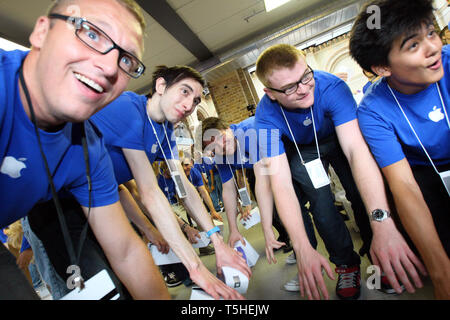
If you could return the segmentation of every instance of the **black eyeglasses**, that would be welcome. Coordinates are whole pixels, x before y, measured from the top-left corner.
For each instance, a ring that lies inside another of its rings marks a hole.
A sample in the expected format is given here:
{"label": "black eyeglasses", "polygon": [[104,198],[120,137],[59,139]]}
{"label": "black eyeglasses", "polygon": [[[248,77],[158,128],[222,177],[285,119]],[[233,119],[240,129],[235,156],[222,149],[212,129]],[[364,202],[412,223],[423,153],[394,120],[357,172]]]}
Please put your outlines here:
{"label": "black eyeglasses", "polygon": [[49,14],[49,18],[65,20],[75,26],[75,35],[86,45],[92,49],[102,54],[106,54],[115,49],[119,51],[118,67],[130,76],[134,78],[138,78],[145,72],[145,65],[136,57],[132,54],[126,51],[119,46],[103,31],[98,27],[88,21],[84,18],[67,16],[58,14]]}
{"label": "black eyeglasses", "polygon": [[305,85],[310,82],[313,78],[314,74],[313,70],[308,66],[307,70],[306,71],[300,79],[300,80],[293,84],[292,84],[287,88],[282,90],[268,87],[267,88],[274,91],[278,92],[283,93],[286,95],[290,95],[296,92],[300,83],[304,85]]}

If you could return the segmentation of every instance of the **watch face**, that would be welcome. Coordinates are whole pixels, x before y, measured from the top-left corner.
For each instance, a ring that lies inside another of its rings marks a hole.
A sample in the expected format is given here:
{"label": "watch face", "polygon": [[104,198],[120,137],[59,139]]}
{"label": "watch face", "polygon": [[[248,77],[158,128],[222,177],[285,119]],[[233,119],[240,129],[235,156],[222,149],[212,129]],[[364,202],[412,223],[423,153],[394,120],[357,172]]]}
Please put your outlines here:
{"label": "watch face", "polygon": [[376,220],[381,220],[384,216],[384,214],[382,210],[375,210],[373,213],[373,218]]}

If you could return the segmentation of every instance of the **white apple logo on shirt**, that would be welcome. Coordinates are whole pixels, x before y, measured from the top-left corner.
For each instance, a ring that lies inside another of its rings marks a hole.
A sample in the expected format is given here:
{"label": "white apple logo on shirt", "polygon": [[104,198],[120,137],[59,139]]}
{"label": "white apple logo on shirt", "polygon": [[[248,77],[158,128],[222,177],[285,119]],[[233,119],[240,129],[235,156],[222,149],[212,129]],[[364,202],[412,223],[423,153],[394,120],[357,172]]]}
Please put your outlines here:
{"label": "white apple logo on shirt", "polygon": [[0,170],[0,172],[9,176],[12,178],[16,179],[20,177],[21,175],[20,171],[25,168],[26,168],[26,166],[23,161],[27,160],[23,158],[18,159],[17,161],[14,157],[8,156],[6,157],[5,157],[2,163]]}
{"label": "white apple logo on shirt", "polygon": [[303,121],[303,125],[305,126],[309,126],[312,122],[312,120],[308,117]]}
{"label": "white apple logo on shirt", "polygon": [[156,143],[152,145],[151,152],[153,154],[157,152],[158,144]]}
{"label": "white apple logo on shirt", "polygon": [[435,121],[433,122],[438,122],[443,119],[444,119],[444,115],[441,110],[441,108],[437,108],[435,105],[433,108],[433,111],[429,112],[428,116],[430,120]]}

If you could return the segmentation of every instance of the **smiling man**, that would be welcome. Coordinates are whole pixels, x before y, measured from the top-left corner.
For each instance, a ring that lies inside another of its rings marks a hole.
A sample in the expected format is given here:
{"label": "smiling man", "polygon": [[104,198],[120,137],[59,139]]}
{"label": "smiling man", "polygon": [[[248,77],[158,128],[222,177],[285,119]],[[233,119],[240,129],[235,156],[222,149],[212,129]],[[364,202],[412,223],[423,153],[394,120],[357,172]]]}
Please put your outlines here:
{"label": "smiling man", "polygon": [[[360,258],[353,250],[352,240],[344,222],[335,208],[326,170],[331,164],[339,177],[353,206],[356,221],[361,231],[361,236],[367,246],[371,243],[370,256],[377,265],[380,260],[389,281],[398,293],[402,291],[390,266],[391,261],[401,261],[407,265],[406,269],[418,287],[423,286],[413,264],[423,271],[423,267],[402,238],[389,215],[382,177],[361,134],[356,117],[356,104],[347,85],[337,77],[325,72],[312,70],[307,64],[302,52],[291,45],[274,45],[266,50],[258,57],[256,74],[265,87],[265,95],[258,105],[255,118],[257,130],[279,130],[278,140],[281,152],[265,155],[270,172],[269,178],[278,212],[289,233],[297,258],[301,296],[306,292],[308,298],[320,299],[320,290],[324,297],[329,298],[320,269],[324,268],[330,278],[334,278],[328,262],[310,245],[305,232],[299,204],[295,195],[291,177],[301,185],[302,190],[310,200],[314,221],[339,275],[336,287],[336,295],[342,299],[357,299],[360,294]],[[394,268],[408,291],[414,291],[414,287],[407,278],[403,267],[396,264]],[[265,140],[260,140],[262,150],[270,150]],[[364,206],[355,185],[355,181],[361,194]],[[366,211],[370,216],[370,227],[368,217]]]}
{"label": "smiling man", "polygon": [[436,298],[450,299],[450,195],[450,128],[449,113],[450,91],[450,46],[444,46],[434,28],[432,0],[409,1],[403,0],[382,0],[368,3],[380,7],[382,29],[368,29],[366,23],[368,16],[364,7],[356,21],[351,34],[350,46],[351,54],[363,69],[383,77],[379,81],[375,82],[365,95],[358,109],[358,119],[365,138],[378,164],[389,183],[401,221],[424,261],[433,282]]}
{"label": "smiling man", "polygon": [[[76,0],[55,2],[48,15],[39,17],[30,38],[31,52],[12,51],[8,52],[0,50],[0,152],[1,171],[0,176],[0,201],[1,205],[0,226],[5,226],[26,215],[36,203],[48,201],[60,190],[64,188],[74,195],[86,215],[90,211],[89,223],[118,276],[127,287],[134,298],[170,298],[162,278],[144,244],[132,229],[121,207],[110,159],[98,131],[87,119],[121,94],[132,77],[139,77],[145,69],[141,62],[145,22],[139,6],[132,0]],[[27,287],[4,248],[0,245],[0,299],[30,299],[37,298],[32,288]],[[10,158],[14,158],[21,162],[23,167],[17,174],[11,174]],[[76,9],[77,15],[71,18],[72,9]]]}

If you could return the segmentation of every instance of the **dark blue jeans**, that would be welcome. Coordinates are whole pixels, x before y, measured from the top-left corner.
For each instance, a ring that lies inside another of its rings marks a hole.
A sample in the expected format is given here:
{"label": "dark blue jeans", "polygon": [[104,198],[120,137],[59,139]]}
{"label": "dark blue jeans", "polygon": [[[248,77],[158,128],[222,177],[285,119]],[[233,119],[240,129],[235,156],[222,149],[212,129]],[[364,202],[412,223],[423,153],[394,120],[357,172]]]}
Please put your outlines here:
{"label": "dark blue jeans", "polygon": [[[360,257],[353,249],[353,243],[349,232],[344,221],[337,210],[334,204],[334,196],[329,185],[315,189],[293,143],[289,141],[283,140],[290,167],[293,180],[297,183],[300,189],[300,198],[303,194],[310,202],[310,209],[318,232],[321,237],[330,256],[330,261],[337,265],[355,265],[360,264]],[[360,229],[362,239],[364,243],[364,247],[369,248],[372,235],[368,218],[363,204],[353,179],[350,167],[335,135],[319,141],[320,158],[327,173],[330,164],[332,165],[342,184],[346,192],[347,199],[351,201],[357,225]],[[308,145],[299,145],[300,152],[305,162],[312,161],[318,157],[315,143]]]}

